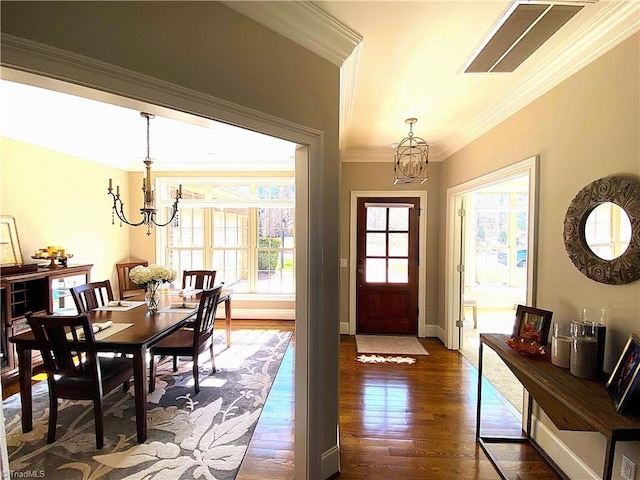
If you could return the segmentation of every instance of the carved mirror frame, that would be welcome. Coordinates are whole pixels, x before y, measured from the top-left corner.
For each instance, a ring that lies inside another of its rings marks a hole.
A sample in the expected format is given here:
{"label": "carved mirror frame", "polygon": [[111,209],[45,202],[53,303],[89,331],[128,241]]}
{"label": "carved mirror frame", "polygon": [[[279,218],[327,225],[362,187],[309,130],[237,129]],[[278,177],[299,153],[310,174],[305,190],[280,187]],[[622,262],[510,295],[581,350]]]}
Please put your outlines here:
{"label": "carved mirror frame", "polygon": [[[587,277],[598,282],[608,284],[626,284],[640,279],[640,177],[629,175],[615,175],[596,180],[582,189],[575,197],[569,206],[564,221],[564,241],[567,252],[574,265]],[[607,260],[601,258],[594,254],[588,245],[585,236],[585,225],[590,213],[599,205],[608,202],[614,203],[623,209],[628,216],[631,224],[631,236],[629,244],[625,252],[615,259]]]}

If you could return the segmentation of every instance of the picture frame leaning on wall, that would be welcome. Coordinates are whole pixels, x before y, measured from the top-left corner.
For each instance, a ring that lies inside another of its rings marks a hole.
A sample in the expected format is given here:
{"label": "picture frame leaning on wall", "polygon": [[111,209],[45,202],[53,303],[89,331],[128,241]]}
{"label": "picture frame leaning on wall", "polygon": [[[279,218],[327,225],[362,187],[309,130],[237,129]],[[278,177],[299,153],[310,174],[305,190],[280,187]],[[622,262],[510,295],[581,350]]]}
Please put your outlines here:
{"label": "picture frame leaning on wall", "polygon": [[629,401],[634,392],[640,376],[640,337],[632,333],[628,339],[615,367],[606,385],[607,390],[613,401],[617,412],[622,414],[629,403]]}
{"label": "picture frame leaning on wall", "polygon": [[24,264],[19,241],[15,219],[13,216],[5,215],[0,215],[0,266],[18,266]]}

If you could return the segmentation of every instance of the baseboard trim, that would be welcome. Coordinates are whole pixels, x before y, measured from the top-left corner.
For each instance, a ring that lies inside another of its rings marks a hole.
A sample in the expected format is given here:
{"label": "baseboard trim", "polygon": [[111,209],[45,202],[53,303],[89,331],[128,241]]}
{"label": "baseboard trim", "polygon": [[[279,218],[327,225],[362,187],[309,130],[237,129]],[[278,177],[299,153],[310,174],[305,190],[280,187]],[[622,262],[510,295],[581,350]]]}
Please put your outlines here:
{"label": "baseboard trim", "polygon": [[[436,337],[440,338],[440,332],[441,328],[436,325],[425,325],[425,337]],[[340,335],[350,335],[350,326],[349,322],[340,322]],[[234,314],[235,316],[235,309]]]}
{"label": "baseboard trim", "polygon": [[428,337],[438,337],[439,335],[439,327],[436,325],[426,325],[425,328],[425,338]]}
{"label": "baseboard trim", "polygon": [[532,436],[538,444],[544,451],[563,471],[569,478],[589,480],[597,480],[601,479],[601,475],[597,474],[590,468],[571,450],[537,417],[532,417]]}
{"label": "baseboard trim", "polygon": [[334,476],[339,473],[340,467],[340,451],[338,445],[335,445],[321,455],[321,478],[326,480]]}
{"label": "baseboard trim", "polygon": [[[295,310],[291,309],[271,309],[267,308],[263,309],[253,309],[249,308],[245,309],[239,308],[232,308],[232,319],[239,319],[264,320],[295,320]],[[217,319],[224,318],[225,314],[224,309],[219,307],[216,317]]]}

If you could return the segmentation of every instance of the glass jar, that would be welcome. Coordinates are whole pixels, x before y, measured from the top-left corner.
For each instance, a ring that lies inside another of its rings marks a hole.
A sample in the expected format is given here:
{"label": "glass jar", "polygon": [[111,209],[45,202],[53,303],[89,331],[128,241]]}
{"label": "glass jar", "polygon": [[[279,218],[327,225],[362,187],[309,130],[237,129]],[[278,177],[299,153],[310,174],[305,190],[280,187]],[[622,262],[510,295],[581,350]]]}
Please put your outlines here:
{"label": "glass jar", "polygon": [[570,364],[572,343],[572,339],[568,325],[564,323],[553,322],[552,326],[551,351],[551,362],[555,365],[562,368],[570,368]]}
{"label": "glass jar", "polygon": [[604,369],[605,348],[606,338],[607,308],[583,308],[581,315],[582,329],[586,331],[587,335],[591,337],[596,337],[598,346],[597,349],[597,375],[602,376],[605,374]]}
{"label": "glass jar", "polygon": [[570,373],[577,377],[587,379],[595,379],[597,376],[598,354],[598,342],[597,337],[593,335],[593,329],[589,328],[589,325],[581,321],[572,321],[571,325],[572,343],[570,362]]}

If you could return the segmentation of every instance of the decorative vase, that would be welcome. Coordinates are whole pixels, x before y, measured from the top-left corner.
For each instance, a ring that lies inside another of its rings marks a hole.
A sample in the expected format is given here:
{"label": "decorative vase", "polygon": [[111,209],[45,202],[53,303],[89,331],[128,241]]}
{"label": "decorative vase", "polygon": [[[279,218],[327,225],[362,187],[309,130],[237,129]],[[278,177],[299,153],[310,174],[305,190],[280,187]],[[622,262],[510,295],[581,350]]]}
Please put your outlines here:
{"label": "decorative vase", "polygon": [[145,294],[145,301],[147,308],[149,312],[154,313],[157,311],[160,298],[160,296],[157,292],[157,287],[149,287]]}

